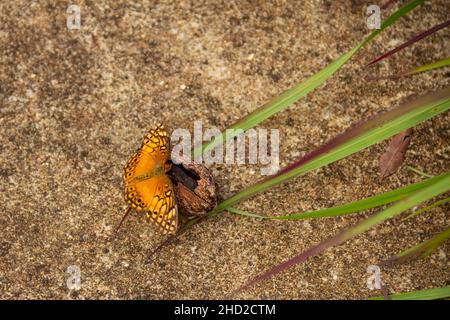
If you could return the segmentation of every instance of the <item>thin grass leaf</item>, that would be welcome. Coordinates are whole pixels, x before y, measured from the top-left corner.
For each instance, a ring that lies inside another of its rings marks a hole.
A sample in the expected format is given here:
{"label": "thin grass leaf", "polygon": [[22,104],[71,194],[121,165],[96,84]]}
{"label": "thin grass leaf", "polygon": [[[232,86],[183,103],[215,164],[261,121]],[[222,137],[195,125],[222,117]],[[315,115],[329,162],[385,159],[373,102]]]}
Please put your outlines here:
{"label": "thin grass leaf", "polygon": [[412,213],[408,216],[401,220],[404,221],[410,219],[417,216],[434,208],[444,204],[450,202],[450,197],[447,198],[437,201],[430,205],[416,211]]}
{"label": "thin grass leaf", "polygon": [[[230,207],[225,210],[233,214],[239,215],[252,218],[255,218],[259,220],[269,219],[270,220],[277,220],[276,218],[280,216],[265,216],[250,212],[231,207]],[[283,216],[287,216],[289,215],[285,215]]]}
{"label": "thin grass leaf", "polygon": [[[229,127],[228,129],[240,130],[245,131],[253,127],[278,112],[283,110],[319,86],[335,73],[341,67],[360,49],[376,37],[380,33],[410,11],[419,5],[423,4],[424,0],[414,0],[402,7],[386,19],[381,25],[380,29],[376,29],[367,37],[356,46],[344,54],[320,71],[294,87],[284,92],[267,103],[260,107]],[[227,134],[226,130],[216,137],[200,146],[196,146],[192,152],[194,159],[198,158],[201,154],[230,139],[234,138],[239,133],[235,130],[235,134]]]}
{"label": "thin grass leaf", "polygon": [[424,177],[430,178],[434,176],[429,174],[428,174],[415,168],[411,166],[406,166],[406,168]]}
{"label": "thin grass leaf", "polygon": [[366,122],[359,123],[340,135],[306,155],[290,165],[282,169],[276,174],[248,187],[236,194],[220,203],[209,215],[213,216],[241,201],[270,188],[274,186],[341,159],[388,138],[406,129],[414,126],[450,108],[450,87],[419,98],[413,101],[407,102],[398,107],[377,116]]}
{"label": "thin grass leaf", "polygon": [[391,79],[391,80],[400,78],[406,76],[408,76],[424,72],[429,71],[440,68],[449,66],[450,64],[450,57],[443,59],[432,63],[423,65],[401,73],[394,75],[383,77],[367,77],[368,80],[386,80]]}
{"label": "thin grass leaf", "polygon": [[380,266],[386,266],[390,267],[394,265],[402,263],[418,258],[423,258],[429,255],[440,245],[450,237],[450,227],[448,229],[440,233],[431,239],[418,244],[404,251],[385,260],[377,264]]}
{"label": "thin grass leaf", "polygon": [[[448,287],[436,288],[428,289],[403,293],[389,295],[388,298],[391,300],[431,300],[442,299],[450,297],[450,286],[446,286]],[[373,297],[367,299],[369,300],[382,300],[386,297],[381,296]]]}
{"label": "thin grass leaf", "polygon": [[388,57],[405,48],[419,41],[424,38],[429,36],[438,31],[450,25],[450,20],[449,20],[445,22],[437,25],[421,33],[416,35],[412,38],[399,46],[383,54],[370,62],[365,66],[367,67],[373,65]]}
{"label": "thin grass leaf", "polygon": [[450,56],[446,58],[442,59],[432,63],[423,65],[415,68],[402,74],[404,76],[411,75],[419,73],[436,69],[449,66],[450,64]]}
{"label": "thin grass leaf", "polygon": [[342,243],[357,235],[361,234],[376,225],[382,222],[400,214],[405,211],[421,203],[450,190],[450,175],[438,180],[431,185],[414,193],[407,198],[401,200],[384,210],[360,222],[354,226],[340,232],[334,236],[312,247],[292,258],[253,278],[232,293],[234,295],[260,282],[268,279],[285,270],[306,260],[311,257],[319,254],[331,247]]}
{"label": "thin grass leaf", "polygon": [[276,216],[264,216],[234,208],[227,208],[228,211],[234,214],[260,219],[281,220],[295,220],[315,218],[333,217],[346,215],[363,211],[401,200],[409,196],[415,192],[432,184],[437,180],[450,175],[450,172],[445,174],[416,183],[381,194],[338,206],[308,212]]}

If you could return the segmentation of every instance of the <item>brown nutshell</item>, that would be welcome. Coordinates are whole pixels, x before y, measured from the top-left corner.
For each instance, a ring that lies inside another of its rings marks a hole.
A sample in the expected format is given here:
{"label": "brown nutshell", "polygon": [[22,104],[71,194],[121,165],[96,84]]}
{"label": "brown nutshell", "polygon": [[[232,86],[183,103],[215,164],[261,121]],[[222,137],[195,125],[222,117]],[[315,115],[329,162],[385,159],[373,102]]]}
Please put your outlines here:
{"label": "brown nutshell", "polygon": [[214,179],[210,172],[204,165],[193,162],[183,157],[177,157],[176,160],[177,164],[173,164],[169,174],[173,183],[175,194],[177,201],[178,208],[182,214],[189,216],[201,216],[205,215],[217,206],[216,185]]}

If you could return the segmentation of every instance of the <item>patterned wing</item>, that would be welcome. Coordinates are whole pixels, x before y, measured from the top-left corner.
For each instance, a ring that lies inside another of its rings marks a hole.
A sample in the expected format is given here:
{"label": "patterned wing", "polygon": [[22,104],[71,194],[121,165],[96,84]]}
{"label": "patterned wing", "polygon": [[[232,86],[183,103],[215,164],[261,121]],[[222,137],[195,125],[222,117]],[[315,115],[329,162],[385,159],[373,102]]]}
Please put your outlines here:
{"label": "patterned wing", "polygon": [[178,212],[175,200],[172,183],[167,175],[163,175],[155,179],[156,179],[156,189],[151,200],[146,207],[146,217],[161,228],[164,233],[176,233],[178,226]]}
{"label": "patterned wing", "polygon": [[156,129],[150,129],[148,134],[144,138],[144,140],[140,150],[148,154],[155,159],[155,161],[163,166],[168,159],[169,155],[170,144],[168,136],[163,125],[159,124]]}
{"label": "patterned wing", "polygon": [[151,131],[145,136],[144,141],[141,147],[132,157],[128,162],[124,169],[125,200],[138,212],[144,211],[149,219],[161,227],[164,232],[175,233],[178,226],[178,217],[172,184],[166,173],[170,168],[166,163],[169,152],[169,140],[166,131],[162,125],[158,125],[156,129]]}
{"label": "patterned wing", "polygon": [[135,178],[144,175],[153,175],[157,166],[157,161],[148,154],[144,153],[140,148],[132,157],[128,162],[124,169],[124,184],[125,188],[124,192],[126,201],[138,212],[144,210],[148,201],[148,196],[152,194],[155,190],[155,181],[156,175],[152,178],[139,181]]}

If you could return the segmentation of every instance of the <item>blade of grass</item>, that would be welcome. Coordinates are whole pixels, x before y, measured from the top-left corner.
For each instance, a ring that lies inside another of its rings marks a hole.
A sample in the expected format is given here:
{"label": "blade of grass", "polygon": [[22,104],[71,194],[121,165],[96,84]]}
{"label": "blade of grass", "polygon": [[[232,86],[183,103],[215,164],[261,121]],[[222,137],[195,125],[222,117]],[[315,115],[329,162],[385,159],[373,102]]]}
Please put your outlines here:
{"label": "blade of grass", "polygon": [[414,212],[409,215],[403,219],[401,220],[404,221],[410,219],[427,211],[444,204],[448,202],[450,202],[450,197],[443,199],[437,201],[432,204]]}
{"label": "blade of grass", "polygon": [[373,65],[390,56],[403,49],[428,36],[429,36],[438,31],[449,26],[450,24],[450,20],[449,20],[445,22],[437,25],[421,33],[414,36],[414,37],[393,49],[383,54],[370,62],[365,67]]}
{"label": "blade of grass", "polygon": [[[429,300],[442,299],[450,297],[450,286],[447,287],[427,289],[423,290],[409,292],[389,295],[388,298],[391,300]],[[386,297],[381,296],[373,297],[367,299],[369,300],[382,300]]]}
{"label": "blade of grass", "polygon": [[431,239],[418,244],[406,250],[383,261],[378,264],[380,266],[392,266],[395,264],[399,264],[417,258],[423,258],[427,256],[432,253],[435,249],[450,237],[450,227],[448,229],[440,233]]}
{"label": "blade of grass", "polygon": [[262,281],[266,280],[291,267],[305,261],[311,257],[319,254],[331,247],[342,243],[357,235],[362,233],[368,230],[372,227],[405,211],[423,202],[450,190],[450,175],[436,181],[431,185],[416,192],[407,198],[401,200],[384,210],[363,220],[354,226],[340,232],[334,236],[310,248],[296,256],[280,264],[253,278],[232,293],[234,295]]}
{"label": "blade of grass", "polygon": [[290,165],[282,169],[276,174],[248,187],[236,194],[220,203],[209,215],[213,216],[241,201],[274,186],[341,159],[388,138],[400,132],[449,109],[450,107],[450,88],[445,89],[429,95],[423,96],[413,101],[407,102],[396,108],[381,114],[371,120],[364,122],[352,127],[348,130]]}
{"label": "blade of grass", "polygon": [[[356,53],[360,49],[376,37],[380,33],[410,11],[419,5],[423,4],[424,0],[415,0],[408,3],[395,12],[385,20],[383,22],[380,29],[375,30],[356,46],[341,56],[323,69],[299,84],[281,94],[232,125],[227,129],[241,130],[245,131],[257,125],[274,114],[283,110],[319,86],[330,77]],[[193,153],[194,159],[199,157],[203,153],[228,140],[234,138],[237,134],[226,134],[225,130],[218,136],[200,146],[195,146]]]}
{"label": "blade of grass", "polygon": [[368,80],[382,80],[393,79],[397,79],[401,77],[408,76],[423,72],[429,71],[440,68],[445,67],[450,65],[450,57],[443,59],[432,63],[423,65],[407,71],[394,75],[383,77],[367,77]]}
{"label": "blade of grass", "polygon": [[260,219],[283,220],[294,220],[314,218],[319,218],[340,216],[354,213],[377,207],[403,199],[417,191],[426,187],[438,180],[450,175],[450,172],[445,174],[432,178],[384,193],[357,201],[329,208],[301,213],[277,216],[264,216],[234,208],[227,208],[227,211],[239,215]]}
{"label": "blade of grass", "polygon": [[424,177],[430,178],[433,177],[433,176],[417,169],[411,166],[406,166],[406,168]]}
{"label": "blade of grass", "polygon": [[415,68],[402,74],[403,76],[416,74],[418,73],[427,71],[448,66],[450,65],[450,56],[446,58],[442,59],[432,63],[423,65]]}

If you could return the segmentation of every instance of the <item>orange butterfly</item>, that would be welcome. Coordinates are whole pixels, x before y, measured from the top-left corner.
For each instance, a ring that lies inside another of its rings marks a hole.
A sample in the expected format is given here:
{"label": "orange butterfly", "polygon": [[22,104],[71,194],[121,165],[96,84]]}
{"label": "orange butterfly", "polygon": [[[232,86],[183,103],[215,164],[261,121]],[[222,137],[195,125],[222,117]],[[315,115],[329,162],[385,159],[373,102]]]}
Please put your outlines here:
{"label": "orange butterfly", "polygon": [[123,176],[125,191],[125,199],[130,205],[117,230],[125,218],[132,208],[139,212],[144,212],[147,218],[158,226],[165,233],[176,233],[178,226],[178,211],[174,195],[174,191],[172,183],[167,174],[171,167],[168,162],[170,145],[168,136],[163,125],[159,124],[155,130],[151,129],[145,137],[142,145],[126,164],[123,171]]}

